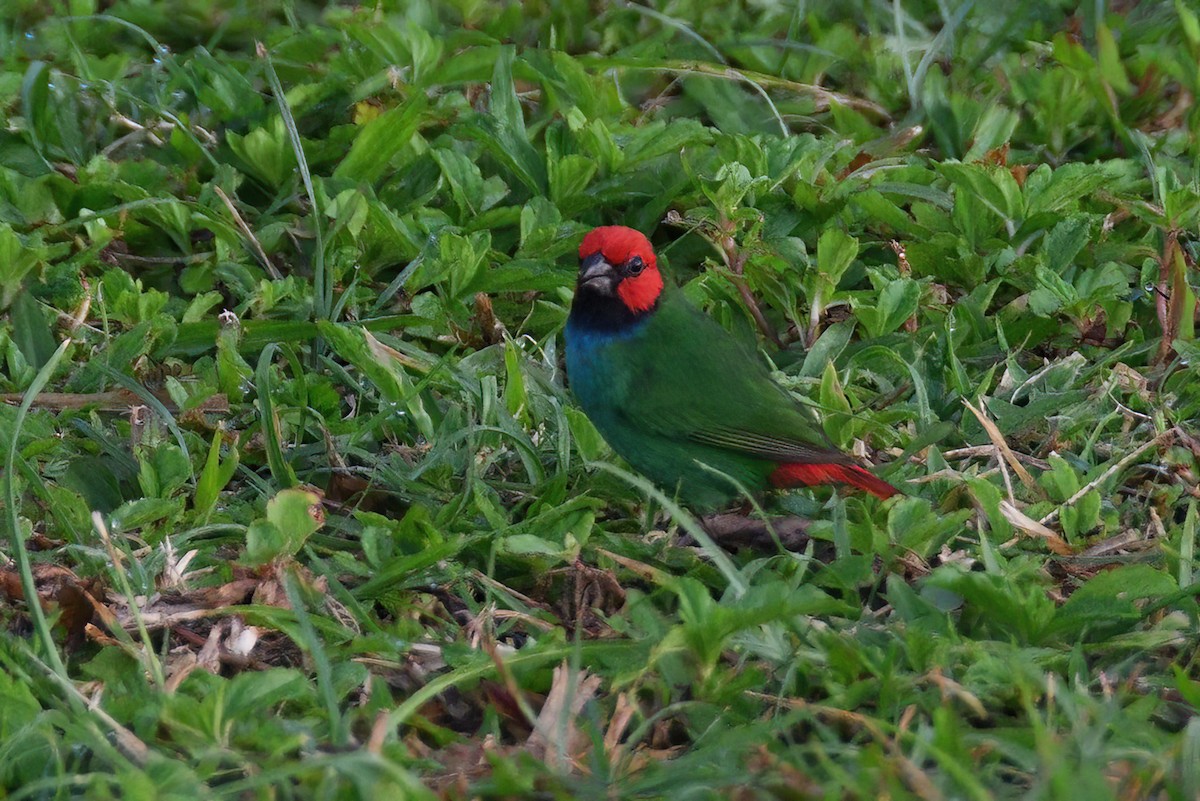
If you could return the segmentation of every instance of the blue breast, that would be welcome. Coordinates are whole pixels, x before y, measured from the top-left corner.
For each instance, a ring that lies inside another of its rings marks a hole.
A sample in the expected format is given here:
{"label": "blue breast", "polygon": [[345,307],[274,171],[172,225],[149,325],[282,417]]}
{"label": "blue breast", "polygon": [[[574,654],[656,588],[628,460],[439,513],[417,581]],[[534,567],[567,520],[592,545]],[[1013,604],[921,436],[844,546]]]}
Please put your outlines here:
{"label": "blue breast", "polygon": [[575,324],[569,319],[565,332],[567,373],[571,389],[585,412],[604,433],[604,429],[627,392],[628,377],[616,367],[620,358],[621,344],[628,341],[643,330],[645,322],[617,330],[600,330]]}

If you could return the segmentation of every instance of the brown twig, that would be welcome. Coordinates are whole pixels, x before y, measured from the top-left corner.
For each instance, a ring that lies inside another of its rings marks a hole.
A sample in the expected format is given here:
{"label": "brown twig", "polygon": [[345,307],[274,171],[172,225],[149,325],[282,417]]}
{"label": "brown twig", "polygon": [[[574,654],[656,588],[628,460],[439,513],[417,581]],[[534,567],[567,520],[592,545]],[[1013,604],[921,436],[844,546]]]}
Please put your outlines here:
{"label": "brown twig", "polygon": [[[1186,314],[1185,303],[1188,293],[1187,272],[1189,260],[1184,250],[1179,244],[1180,231],[1173,229],[1167,232],[1165,245],[1159,261],[1159,280],[1155,290],[1155,307],[1162,335],[1154,360],[1156,364],[1162,364],[1172,358],[1174,341],[1179,335],[1183,320]],[[1196,312],[1196,304],[1193,302],[1192,317]]]}
{"label": "brown twig", "polygon": [[1177,329],[1178,319],[1172,314],[1176,305],[1171,288],[1171,270],[1174,252],[1178,245],[1178,233],[1172,230],[1168,232],[1162,255],[1159,260],[1159,278],[1155,294],[1155,305],[1157,318],[1162,332],[1162,336],[1155,358],[1156,363],[1162,363],[1170,353]]}
{"label": "brown twig", "polygon": [[884,121],[891,121],[891,115],[885,108],[869,100],[829,90],[817,85],[794,81],[755,71],[698,61],[675,61],[647,63],[636,62],[616,63],[609,57],[602,57],[604,68],[619,70],[644,70],[670,73],[681,75],[693,74],[752,83],[758,87],[780,89],[811,97],[817,105],[817,111],[825,111],[835,103],[863,113],[871,114]]}
{"label": "brown twig", "polygon": [[1047,525],[1058,517],[1062,509],[1071,506],[1082,498],[1089,492],[1126,467],[1149,449],[1169,442],[1175,437],[1173,429],[1160,434],[1150,441],[1142,445],[1115,463],[1100,475],[1082,487],[1062,504],[1054,509],[1037,522],[1043,525]]}
{"label": "brown twig", "polygon": [[808,533],[810,521],[797,517],[778,518],[767,521],[751,518],[735,513],[724,513],[707,516],[700,520],[701,525],[717,543],[726,548],[747,547],[757,550],[775,549],[776,545],[772,532],[778,537],[778,541],[787,551],[802,551],[810,540]]}
{"label": "brown twig", "polygon": [[976,407],[964,398],[963,403],[983,427],[997,450],[1029,490],[1040,493],[1041,491],[1031,475],[1020,462],[1006,442],[1002,434],[994,422],[989,418],[984,410]]}
{"label": "brown twig", "polygon": [[[907,258],[906,251],[903,244],[897,240],[893,239],[888,242],[897,257],[898,269],[901,276],[906,277],[911,276],[912,268]],[[905,322],[904,327],[907,332],[914,333],[918,331],[918,323],[917,314],[914,312]]]}
{"label": "brown twig", "polygon": [[[999,504],[999,510],[1005,519],[1014,527],[1025,534],[1043,539],[1050,551],[1060,556],[1072,555],[1075,551],[1067,541],[1043,524],[1036,521],[1026,515],[1012,503],[1006,500],[1001,500]],[[1006,547],[1016,542],[1017,537],[1003,545]]]}
{"label": "brown twig", "polygon": [[112,258],[118,262],[139,265],[186,265],[202,263],[214,257],[214,251],[204,251],[199,253],[159,257],[145,256],[129,253],[112,252]]}
{"label": "brown twig", "polygon": [[755,321],[761,333],[778,347],[782,348],[783,344],[778,335],[767,321],[747,283],[744,276],[744,271],[747,255],[739,249],[737,243],[728,232],[722,235],[721,246],[722,255],[730,271],[730,279],[738,291],[747,309]]}
{"label": "brown twig", "polygon": [[[143,399],[128,390],[121,389],[96,393],[39,393],[33,403],[33,407],[58,411],[67,410],[75,410],[92,407],[103,412],[125,412],[144,403]],[[229,403],[227,397],[222,394],[205,399],[195,410],[202,412],[225,413],[229,411]],[[0,397],[0,403],[13,404],[20,404],[25,397],[20,393],[2,393]],[[175,413],[179,409],[165,392],[154,394],[170,412]]]}
{"label": "brown twig", "polygon": [[903,752],[898,741],[903,732],[899,730],[895,736],[890,735],[879,722],[866,715],[848,710],[844,710],[828,705],[813,703],[802,698],[786,697],[753,691],[745,691],[746,696],[794,710],[804,711],[825,722],[844,727],[852,731],[863,733],[882,746],[895,762],[905,783],[918,797],[928,799],[942,799],[943,795],[924,772]]}
{"label": "brown twig", "polygon": [[[994,457],[998,455],[996,447],[992,444],[984,445],[969,446],[946,451],[942,453],[942,457],[948,461],[958,459],[987,456]],[[1041,470],[1048,470],[1052,467],[1044,460],[1026,454],[1014,452],[1013,455],[1019,460],[1029,464]],[[919,461],[918,457],[914,456],[913,461]]]}
{"label": "brown twig", "polygon": [[228,195],[218,186],[214,185],[213,190],[223,202],[232,216],[236,225],[250,245],[251,249],[271,278],[277,280],[282,279],[282,275],[271,261],[249,226],[238,211]]}
{"label": "brown twig", "polygon": [[495,315],[490,297],[486,293],[480,292],[474,298],[476,317],[484,341],[490,345],[502,342],[506,333],[506,327],[499,321]]}

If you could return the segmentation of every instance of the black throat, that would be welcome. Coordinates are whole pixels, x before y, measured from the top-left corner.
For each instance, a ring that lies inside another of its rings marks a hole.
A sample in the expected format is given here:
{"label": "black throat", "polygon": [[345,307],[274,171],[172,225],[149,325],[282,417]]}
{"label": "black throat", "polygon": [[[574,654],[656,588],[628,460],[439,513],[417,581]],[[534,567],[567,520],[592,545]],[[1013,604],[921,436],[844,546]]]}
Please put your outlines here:
{"label": "black throat", "polygon": [[577,288],[568,321],[568,325],[580,331],[611,334],[630,330],[648,318],[658,307],[658,299],[650,309],[639,312],[631,311],[619,297],[601,294],[585,288]]}

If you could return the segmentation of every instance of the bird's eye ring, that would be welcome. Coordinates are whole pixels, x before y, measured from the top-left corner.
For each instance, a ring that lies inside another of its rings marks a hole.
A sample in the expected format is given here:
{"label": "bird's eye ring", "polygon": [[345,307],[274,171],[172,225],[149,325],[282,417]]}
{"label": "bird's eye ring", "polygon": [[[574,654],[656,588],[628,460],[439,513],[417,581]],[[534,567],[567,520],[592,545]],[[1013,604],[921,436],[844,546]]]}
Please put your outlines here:
{"label": "bird's eye ring", "polygon": [[641,273],[645,267],[645,264],[643,260],[640,256],[634,256],[626,262],[626,270],[630,276],[635,276]]}

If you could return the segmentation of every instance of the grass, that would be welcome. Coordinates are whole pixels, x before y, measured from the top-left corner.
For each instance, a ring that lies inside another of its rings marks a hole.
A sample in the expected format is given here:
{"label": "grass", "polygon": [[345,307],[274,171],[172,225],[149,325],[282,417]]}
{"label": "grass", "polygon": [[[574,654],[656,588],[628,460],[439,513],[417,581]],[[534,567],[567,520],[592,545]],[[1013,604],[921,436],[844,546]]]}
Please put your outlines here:
{"label": "grass", "polygon": [[[1200,19],[1189,3],[874,3],[817,4],[384,2],[364,7],[198,0],[165,3],[14,0],[0,27],[0,424],[6,449],[0,584],[0,798],[1195,798],[1200,793],[1196,535],[1200,474],[1200,346],[1196,345]],[[812,519],[803,544],[723,550],[672,500],[623,467],[569,397],[560,347],[582,232],[614,222],[650,233],[671,276],[720,323],[759,346],[785,386],[817,407],[834,442],[873,455],[909,495],[888,501],[822,489],[759,498],[767,513]]]}

